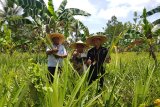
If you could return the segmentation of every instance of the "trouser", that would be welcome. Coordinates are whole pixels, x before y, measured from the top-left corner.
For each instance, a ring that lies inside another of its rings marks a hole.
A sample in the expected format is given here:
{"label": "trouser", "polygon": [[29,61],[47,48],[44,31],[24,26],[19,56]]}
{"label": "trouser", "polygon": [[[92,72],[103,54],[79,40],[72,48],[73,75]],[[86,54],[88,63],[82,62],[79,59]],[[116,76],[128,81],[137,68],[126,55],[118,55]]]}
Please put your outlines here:
{"label": "trouser", "polygon": [[102,76],[105,72],[105,70],[103,66],[91,65],[88,78],[89,80],[89,84],[90,84],[97,79],[98,79],[100,73],[101,75],[102,77],[100,79],[100,83],[99,81],[101,89],[103,87],[104,77],[105,76]]}
{"label": "trouser", "polygon": [[[53,78],[56,68],[57,67],[48,67],[48,72],[49,70],[48,76],[49,82],[52,83],[53,83],[54,78]],[[58,66],[58,70],[61,70],[60,66],[59,68]]]}

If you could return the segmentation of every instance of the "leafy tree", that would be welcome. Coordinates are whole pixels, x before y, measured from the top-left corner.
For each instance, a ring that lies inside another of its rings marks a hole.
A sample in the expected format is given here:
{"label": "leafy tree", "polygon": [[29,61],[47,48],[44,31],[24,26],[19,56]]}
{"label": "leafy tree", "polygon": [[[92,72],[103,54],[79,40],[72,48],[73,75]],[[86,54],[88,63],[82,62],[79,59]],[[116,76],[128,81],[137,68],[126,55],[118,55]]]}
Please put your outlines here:
{"label": "leafy tree", "polygon": [[[29,16],[25,16],[26,13],[22,7],[17,4],[17,1],[13,0],[5,0],[1,1],[1,0],[0,1],[2,7],[0,11],[0,19],[1,34],[3,35],[0,35],[1,40],[3,40],[2,44],[1,45],[3,44],[3,48],[2,49],[5,50],[4,48],[5,48],[11,51],[10,54],[15,49],[17,49],[17,47],[21,47],[25,45],[23,44],[27,44],[32,39],[27,39],[29,34],[30,33],[26,33],[26,32],[29,28],[26,27],[26,25],[32,24],[32,21],[27,18]],[[10,46],[6,47],[4,44],[4,41]],[[8,33],[6,33],[6,31],[10,31],[11,32],[9,36],[8,37]],[[10,37],[10,40],[6,39],[6,38]],[[30,31],[31,32],[32,32],[31,28]],[[32,40],[34,40],[33,37]],[[21,46],[19,45],[23,45]],[[6,30],[7,29],[9,30]]]}
{"label": "leafy tree", "polygon": [[[160,18],[158,18],[154,21],[153,21],[152,25],[153,23],[153,27],[151,31],[155,34],[153,35],[157,35],[157,39],[156,37],[157,41],[157,45],[158,47],[160,44]],[[157,7],[149,11],[147,11],[146,16],[148,17],[160,12],[160,6],[157,6]],[[159,48],[160,48],[160,47],[159,47]]]}
{"label": "leafy tree", "polygon": [[16,30],[15,28],[20,26],[25,23],[27,23],[31,24],[31,21],[25,17],[22,16],[23,8],[15,4],[16,3],[11,0],[6,0],[2,1],[0,0],[0,3],[2,7],[0,10],[0,25],[5,24],[3,23],[7,23],[12,30]]}
{"label": "leafy tree", "polygon": [[[67,0],[63,0],[59,7],[57,11],[54,10],[54,6],[52,0],[49,0],[48,5],[48,9],[50,12],[51,13],[52,13],[53,18],[51,19],[52,25],[50,22],[49,26],[50,25],[49,27],[53,29],[50,29],[54,31],[53,32],[57,31],[61,31],[64,32],[65,36],[67,37],[69,36],[69,32],[70,30],[73,31],[72,27],[73,29],[73,25],[76,25],[76,27],[74,27],[74,29],[78,26],[77,25],[81,28],[79,29],[83,29],[85,33],[86,32],[88,31],[86,27],[83,24],[83,23],[75,19],[74,16],[78,15],[85,16],[90,16],[90,14],[82,10],[75,8],[65,8],[66,4],[67,4]],[[76,33],[78,33],[77,31]]]}
{"label": "leafy tree", "polygon": [[[127,24],[125,23],[124,25],[122,22],[118,21],[116,16],[112,16],[110,21],[109,19],[107,23],[106,22],[106,27],[104,29],[104,35],[106,35],[108,39],[106,45],[109,46],[110,46],[112,40],[118,37],[118,35],[122,32],[127,29]],[[124,44],[124,42],[122,41],[118,41],[120,42],[117,42],[116,46],[118,46],[119,44],[119,46]]]}
{"label": "leafy tree", "polygon": [[[134,12],[134,17],[133,19],[134,23],[129,23],[131,22],[127,23],[127,25],[128,31],[126,33],[123,40],[121,41],[123,41],[125,45],[124,46],[124,51],[129,51],[129,50],[138,52],[143,50],[147,48],[146,47],[141,45],[137,45],[140,44],[141,44],[141,39],[143,38],[141,33],[140,33],[142,30],[142,26],[141,28],[142,24],[142,20],[139,20],[138,22],[139,16],[138,17],[137,12]],[[135,46],[136,44],[136,48]],[[136,42],[133,42],[134,41]]]}
{"label": "leafy tree", "polygon": [[[51,0],[48,1],[48,8],[47,6],[44,2],[43,0],[6,0],[3,2],[0,0],[1,5],[2,3],[3,8],[0,12],[0,23],[2,28],[3,26],[4,21],[8,27],[11,31],[11,41],[15,43],[15,47],[14,48],[16,49],[21,47],[23,50],[30,49],[29,47],[33,48],[41,44],[40,39],[44,37],[45,37],[46,33],[57,32],[64,33],[67,38],[71,32],[77,32],[77,36],[81,36],[81,32],[78,30],[83,30],[83,31],[85,35],[89,35],[89,32],[87,27],[83,25],[84,24],[73,17],[77,15],[89,16],[90,14],[82,10],[74,8],[65,8],[66,4],[67,4],[67,0],[63,0],[63,1],[60,5],[57,11],[55,11],[53,3],[53,1]],[[3,30],[0,33],[2,34],[0,37],[4,38],[5,35]],[[28,17],[32,17],[30,19],[26,18]],[[43,28],[47,27],[46,28],[46,29]]]}
{"label": "leafy tree", "polygon": [[[134,46],[141,45],[141,46],[143,45],[148,48],[149,54],[155,61],[156,66],[157,64],[157,60],[154,50],[155,52],[155,46],[157,38],[157,34],[156,36],[152,31],[153,26],[151,22],[150,24],[149,21],[147,19],[147,12],[145,8],[143,11],[142,22],[143,20],[141,27],[142,25],[141,29],[138,30],[136,29],[131,30],[127,31],[131,34],[126,36],[128,36],[129,39],[130,37],[131,42],[129,46],[126,48],[133,48]],[[137,36],[134,36],[135,35]]]}

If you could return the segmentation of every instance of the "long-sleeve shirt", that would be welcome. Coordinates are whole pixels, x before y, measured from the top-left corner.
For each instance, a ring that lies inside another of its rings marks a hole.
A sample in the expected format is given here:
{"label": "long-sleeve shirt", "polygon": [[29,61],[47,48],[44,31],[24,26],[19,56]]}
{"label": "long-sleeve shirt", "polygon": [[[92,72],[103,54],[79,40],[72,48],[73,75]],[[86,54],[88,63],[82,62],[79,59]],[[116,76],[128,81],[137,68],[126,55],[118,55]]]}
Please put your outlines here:
{"label": "long-sleeve shirt", "polygon": [[[63,62],[63,58],[57,58],[52,54],[50,55],[48,55],[48,67],[56,67],[58,63],[59,67],[61,67]],[[57,54],[62,55],[67,55],[67,53],[65,47],[63,45],[59,45],[57,46],[53,45],[53,48],[57,48],[58,50]],[[51,50],[47,47],[46,51],[47,51]]]}
{"label": "long-sleeve shirt", "polygon": [[99,65],[99,67],[103,65],[104,62],[107,54],[108,53],[108,49],[104,47],[99,47],[99,49],[97,49],[94,47],[92,48],[88,51],[87,58],[87,60],[90,59],[92,64],[95,63],[98,67]]}

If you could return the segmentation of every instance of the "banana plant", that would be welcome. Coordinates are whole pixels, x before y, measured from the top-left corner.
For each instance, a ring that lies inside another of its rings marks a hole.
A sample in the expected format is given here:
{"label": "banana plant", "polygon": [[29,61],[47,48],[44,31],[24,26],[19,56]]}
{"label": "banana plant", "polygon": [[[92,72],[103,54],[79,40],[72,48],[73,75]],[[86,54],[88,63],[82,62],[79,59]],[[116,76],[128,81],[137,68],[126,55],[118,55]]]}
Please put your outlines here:
{"label": "banana plant", "polygon": [[[75,40],[72,41],[76,41],[80,40],[85,41],[85,39],[88,35],[89,37],[89,31],[87,27],[80,21],[76,19],[73,17],[70,21],[69,25],[70,24],[69,30],[66,30],[70,33],[73,33],[74,31],[75,35],[74,36]],[[83,34],[82,32],[83,30]]]}
{"label": "banana plant", "polygon": [[[130,33],[129,39],[130,37],[131,41],[131,42],[126,49],[126,50],[131,48],[137,45],[141,45],[144,44],[148,45],[149,49],[149,55],[154,59],[156,66],[157,64],[157,58],[154,51],[154,45],[156,44],[157,36],[158,35],[155,35],[152,31],[153,24],[152,26],[152,24],[148,22],[147,17],[147,12],[145,8],[144,7],[143,13],[143,17],[142,15],[143,21],[142,27],[141,31],[132,30],[127,32]],[[135,35],[137,36],[132,36]]]}
{"label": "banana plant", "polygon": [[[69,33],[70,32],[65,32],[71,29],[67,28],[70,27],[72,23],[76,23],[77,22],[75,18],[73,17],[76,15],[86,16],[90,16],[90,14],[82,10],[75,8],[65,8],[67,4],[67,0],[63,0],[58,9],[59,10],[55,10],[54,5],[53,6],[54,2],[53,0],[48,0],[48,4],[46,5],[43,0],[10,0],[13,1],[18,5],[22,7],[24,12],[23,16],[31,16],[34,21],[34,23],[36,26],[40,26],[45,25],[47,26],[47,30],[45,31],[48,33],[53,32],[64,31],[61,33],[65,33],[66,34],[65,36],[67,37]],[[81,29],[84,28],[83,30],[87,32],[86,27],[81,27]],[[82,22],[80,22],[81,24],[79,25],[82,25]]]}
{"label": "banana plant", "polygon": [[30,24],[31,24],[31,21],[25,17],[22,16],[22,14],[23,8],[15,4],[16,3],[11,0],[0,0],[0,3],[2,7],[1,6],[0,13],[0,20],[1,18],[0,23],[1,26],[5,23],[7,22],[10,27],[15,28],[15,26],[17,26],[25,23]]}
{"label": "banana plant", "polygon": [[155,41],[154,37],[158,36],[154,34],[153,35],[152,31],[151,31],[153,26],[151,26],[153,25],[149,23],[146,17],[147,17],[147,13],[145,8],[143,11],[143,22],[144,24],[142,26],[144,30],[143,33],[145,37],[146,41],[147,39],[147,43],[149,46],[149,53],[151,57],[152,55],[152,57],[155,61],[156,66],[157,64],[157,58],[154,51],[154,45],[156,41]]}
{"label": "banana plant", "polygon": [[[157,7],[151,10],[146,12],[146,16],[149,17],[147,16],[151,16],[159,12],[160,12],[160,6],[157,6]],[[153,23],[154,25],[159,24],[160,24],[160,19],[156,19]]]}
{"label": "banana plant", "polygon": [[[55,27],[53,28],[53,32],[57,31],[58,30],[60,29],[58,28],[64,28],[64,30],[62,31],[64,31],[66,35],[64,36],[69,36],[66,34],[69,34],[69,32],[65,32],[69,30],[69,28],[68,27],[72,25],[74,22],[76,25],[77,21],[77,20],[73,17],[77,15],[86,16],[90,16],[90,14],[82,10],[75,8],[65,8],[67,4],[67,0],[63,0],[59,7],[57,11],[54,10],[54,7],[53,2],[54,1],[50,0],[48,2],[48,9],[51,14],[52,14],[51,21],[52,22],[54,23],[50,23],[50,27],[51,26]],[[82,22],[78,21],[80,26],[81,26],[81,30],[82,28],[84,31],[88,31],[85,29],[87,29],[83,24]]]}
{"label": "banana plant", "polygon": [[[160,18],[159,18],[154,21],[153,22],[154,28],[153,26],[152,32],[157,33],[155,34],[160,34]],[[160,12],[160,6],[157,6],[157,7],[149,11],[147,11],[146,16],[148,17],[154,15],[155,15],[155,14]]]}
{"label": "banana plant", "polygon": [[[36,27],[33,27],[33,28],[34,35],[35,34],[34,30],[35,30],[34,28],[37,28],[35,29],[42,32],[37,32],[36,36],[41,37],[45,37],[46,33],[56,32],[63,33],[64,33],[67,38],[72,31],[71,28],[73,24],[79,22],[80,29],[84,31],[87,36],[89,34],[87,27],[84,26],[82,22],[79,21],[74,18],[75,15],[90,16],[90,14],[82,10],[74,8],[65,8],[67,3],[67,0],[63,0],[58,9],[58,10],[55,11],[53,3],[55,3],[51,0],[49,0],[47,6],[43,0],[5,0],[5,2],[3,2],[0,0],[0,2],[3,6],[7,14],[16,12],[18,13],[19,11],[21,12],[17,15],[11,14],[12,15],[7,15],[4,17],[5,14],[2,14],[3,11],[0,11],[0,16],[3,16],[4,18],[0,18],[0,22],[3,23],[7,21],[5,20],[9,20],[9,27],[12,27],[17,33],[18,27],[21,27],[27,24],[31,24]],[[45,25],[47,29],[44,32],[44,29]],[[28,17],[32,17],[30,19],[26,18]],[[15,6],[16,6],[14,11],[14,5]],[[13,11],[9,11],[12,9]],[[7,5],[7,6],[4,5],[8,4]]]}

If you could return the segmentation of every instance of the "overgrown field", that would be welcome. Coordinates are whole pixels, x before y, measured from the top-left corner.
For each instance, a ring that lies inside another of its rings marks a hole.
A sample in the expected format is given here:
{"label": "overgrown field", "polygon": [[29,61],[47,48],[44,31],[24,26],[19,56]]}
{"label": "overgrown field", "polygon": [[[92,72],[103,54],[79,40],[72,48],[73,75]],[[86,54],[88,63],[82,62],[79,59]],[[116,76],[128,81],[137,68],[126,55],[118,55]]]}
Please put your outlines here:
{"label": "overgrown field", "polygon": [[111,63],[106,65],[105,83],[102,91],[98,91],[97,81],[93,82],[89,87],[87,81],[88,71],[85,71],[84,75],[80,76],[76,72],[71,65],[69,58],[65,60],[63,70],[60,74],[56,72],[54,81],[53,85],[48,83],[47,74],[47,58],[44,53],[40,54],[18,53],[15,52],[12,56],[5,54],[0,54],[0,107],[139,107],[137,106],[145,107],[145,105],[154,105],[153,103],[156,99],[160,98],[160,53],[156,53],[158,60],[158,65],[155,67],[153,59],[149,57],[148,53],[130,53],[112,54],[111,59],[112,57]]}

